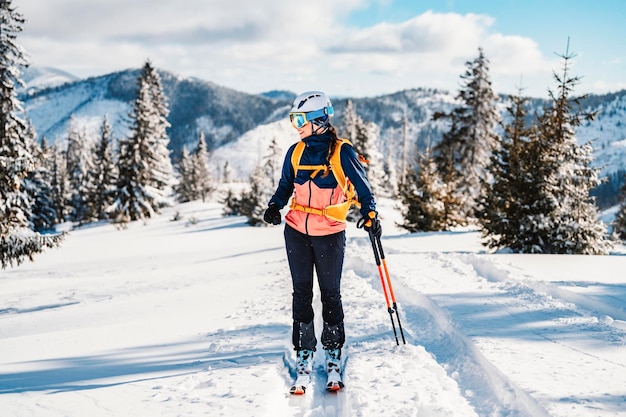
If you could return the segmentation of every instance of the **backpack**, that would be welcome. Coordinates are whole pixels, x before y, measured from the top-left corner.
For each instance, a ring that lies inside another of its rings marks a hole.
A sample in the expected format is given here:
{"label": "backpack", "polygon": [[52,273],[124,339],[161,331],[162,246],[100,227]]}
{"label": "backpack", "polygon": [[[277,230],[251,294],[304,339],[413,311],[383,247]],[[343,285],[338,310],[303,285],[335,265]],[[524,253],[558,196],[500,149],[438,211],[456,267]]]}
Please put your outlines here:
{"label": "backpack", "polygon": [[[354,205],[360,207],[356,194],[355,187],[346,176],[341,165],[340,156],[341,147],[345,144],[351,145],[350,141],[346,139],[338,139],[338,142],[329,161],[330,166],[326,165],[301,165],[300,161],[305,148],[305,143],[301,141],[297,143],[292,154],[291,162],[294,172],[294,179],[300,169],[313,171],[310,178],[313,178],[323,171],[332,173],[342,191],[346,197],[346,201],[342,203],[331,205],[321,209],[296,204],[294,197],[291,201],[290,209],[321,215],[333,220],[341,222],[346,222],[347,215],[351,206]],[[365,161],[360,157],[360,161]]]}

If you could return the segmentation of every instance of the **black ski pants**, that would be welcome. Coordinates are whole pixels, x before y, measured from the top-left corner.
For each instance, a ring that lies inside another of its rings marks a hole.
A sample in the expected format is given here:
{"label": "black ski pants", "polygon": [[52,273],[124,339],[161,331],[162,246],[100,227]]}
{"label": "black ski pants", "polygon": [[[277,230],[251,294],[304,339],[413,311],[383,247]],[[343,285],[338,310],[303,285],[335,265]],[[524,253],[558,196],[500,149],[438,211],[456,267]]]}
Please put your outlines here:
{"label": "black ski pants", "polygon": [[314,268],[317,276],[322,305],[322,315],[324,326],[321,337],[322,346],[326,349],[341,348],[345,342],[344,323],[344,316],[341,299],[340,285],[346,242],[345,231],[325,236],[309,236],[301,233],[286,224],[284,234],[288,261],[292,277],[293,289],[292,307],[293,323],[293,345],[296,350],[307,349],[314,350],[317,343],[313,324],[314,312],[312,304],[313,300],[313,274]]}

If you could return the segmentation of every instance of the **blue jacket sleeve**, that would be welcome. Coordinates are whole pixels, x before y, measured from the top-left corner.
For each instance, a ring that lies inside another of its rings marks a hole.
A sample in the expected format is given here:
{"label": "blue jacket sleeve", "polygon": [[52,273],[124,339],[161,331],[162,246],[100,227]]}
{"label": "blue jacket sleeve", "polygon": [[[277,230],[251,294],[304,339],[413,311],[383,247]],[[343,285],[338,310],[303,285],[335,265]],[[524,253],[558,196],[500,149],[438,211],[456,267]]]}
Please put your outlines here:
{"label": "blue jacket sleeve", "polygon": [[340,160],[345,174],[352,183],[354,184],[358,199],[361,205],[360,211],[361,215],[365,216],[371,211],[376,211],[376,205],[374,196],[368,179],[365,170],[352,146],[345,144],[341,147]]}
{"label": "blue jacket sleeve", "polygon": [[283,164],[281,175],[277,189],[268,204],[274,203],[281,209],[287,204],[293,193],[294,187],[294,171],[291,162],[291,157],[295,147],[295,143],[287,151]]}

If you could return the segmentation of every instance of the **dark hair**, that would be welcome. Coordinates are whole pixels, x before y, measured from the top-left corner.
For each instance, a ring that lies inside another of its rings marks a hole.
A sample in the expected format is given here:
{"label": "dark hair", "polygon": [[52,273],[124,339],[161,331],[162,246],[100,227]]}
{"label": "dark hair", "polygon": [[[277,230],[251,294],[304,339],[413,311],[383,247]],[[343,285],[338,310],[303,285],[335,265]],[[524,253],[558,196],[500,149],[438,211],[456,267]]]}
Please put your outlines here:
{"label": "dark hair", "polygon": [[323,174],[324,178],[330,171],[330,160],[336,148],[338,141],[339,143],[339,138],[336,129],[329,123],[327,127],[327,133],[329,133],[332,138],[329,144],[329,148],[326,160],[326,164],[327,168]]}

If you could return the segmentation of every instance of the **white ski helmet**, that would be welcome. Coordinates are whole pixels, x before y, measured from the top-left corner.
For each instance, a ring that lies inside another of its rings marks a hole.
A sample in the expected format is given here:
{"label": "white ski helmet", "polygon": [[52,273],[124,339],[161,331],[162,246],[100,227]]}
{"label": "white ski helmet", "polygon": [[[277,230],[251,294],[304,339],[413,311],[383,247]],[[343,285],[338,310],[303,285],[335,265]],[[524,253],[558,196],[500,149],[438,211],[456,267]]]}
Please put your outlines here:
{"label": "white ski helmet", "polygon": [[317,91],[308,91],[297,96],[293,103],[290,113],[290,118],[294,127],[300,127],[310,121],[321,127],[327,127],[329,124],[329,116],[334,115],[334,110],[331,101],[323,92]]}
{"label": "white ski helmet", "polygon": [[305,92],[296,97],[293,103],[292,107],[291,112],[302,112],[306,113],[329,108],[332,109],[332,104],[329,98],[323,92],[317,91],[308,91],[310,92]]}

